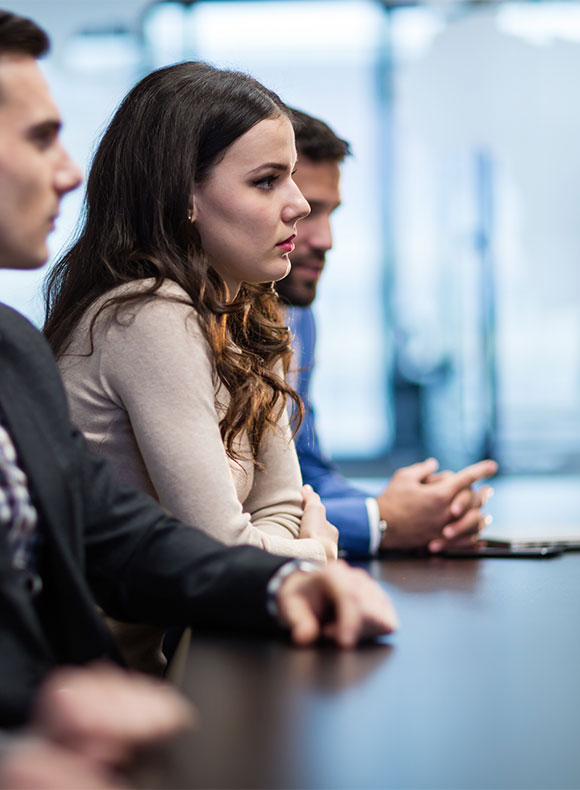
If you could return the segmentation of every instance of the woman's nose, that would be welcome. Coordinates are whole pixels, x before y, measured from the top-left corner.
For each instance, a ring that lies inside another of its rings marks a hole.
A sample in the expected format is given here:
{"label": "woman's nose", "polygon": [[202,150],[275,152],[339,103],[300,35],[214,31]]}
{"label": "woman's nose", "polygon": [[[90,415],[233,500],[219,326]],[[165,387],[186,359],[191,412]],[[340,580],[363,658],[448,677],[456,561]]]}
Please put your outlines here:
{"label": "woman's nose", "polygon": [[283,214],[283,220],[286,222],[295,222],[306,217],[310,214],[310,206],[304,197],[296,184],[292,180],[291,193]]}

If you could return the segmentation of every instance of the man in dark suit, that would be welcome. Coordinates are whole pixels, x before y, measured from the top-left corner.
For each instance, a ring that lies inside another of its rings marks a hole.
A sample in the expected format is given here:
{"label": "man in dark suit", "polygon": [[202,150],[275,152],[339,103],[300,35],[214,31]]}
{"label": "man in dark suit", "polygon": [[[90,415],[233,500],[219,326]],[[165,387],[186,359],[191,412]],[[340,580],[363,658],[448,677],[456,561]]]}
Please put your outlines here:
{"label": "man in dark suit", "polygon": [[[118,650],[96,611],[95,602],[115,618],[170,627],[190,624],[267,629],[287,628],[297,643],[310,643],[322,633],[346,648],[362,637],[388,633],[396,626],[396,617],[386,597],[368,575],[335,562],[323,568],[277,557],[247,546],[227,548],[196,529],[180,524],[145,495],[118,486],[105,462],[89,453],[79,432],[70,424],[63,389],[51,352],[39,332],[15,311],[0,305],[0,727],[11,728],[29,721],[42,684],[59,665],[83,665],[100,658],[122,664]],[[6,12],[0,12],[0,268],[30,269],[43,265],[47,257],[46,239],[58,213],[61,198],[80,183],[80,174],[59,141],[60,118],[35,59],[47,50],[47,37],[34,23]],[[90,731],[82,736],[89,753],[96,734]],[[47,743],[55,729],[53,725],[43,731]],[[130,724],[125,731],[128,740],[135,740]],[[76,743],[73,731],[64,742]]]}
{"label": "man in dark suit", "polygon": [[494,475],[498,466],[492,460],[483,461],[453,474],[436,475],[437,462],[432,458],[397,471],[383,490],[375,497],[350,484],[339,472],[321,448],[310,398],[310,382],[314,366],[316,327],[311,307],[325,263],[326,253],[332,249],[331,216],[340,203],[340,165],[350,152],[348,143],[339,138],[323,121],[295,110],[294,127],[299,158],[295,181],[311,206],[311,214],[299,223],[295,249],[291,256],[292,269],[286,278],[275,284],[279,294],[288,305],[288,320],[294,332],[294,347],[298,371],[297,389],[305,405],[305,417],[295,440],[303,478],[320,494],[329,519],[339,530],[339,549],[348,556],[366,556],[380,550],[428,547],[432,552],[440,551],[447,543],[472,541],[487,521],[479,509],[492,492],[488,485],[475,493],[470,487],[480,479]]}

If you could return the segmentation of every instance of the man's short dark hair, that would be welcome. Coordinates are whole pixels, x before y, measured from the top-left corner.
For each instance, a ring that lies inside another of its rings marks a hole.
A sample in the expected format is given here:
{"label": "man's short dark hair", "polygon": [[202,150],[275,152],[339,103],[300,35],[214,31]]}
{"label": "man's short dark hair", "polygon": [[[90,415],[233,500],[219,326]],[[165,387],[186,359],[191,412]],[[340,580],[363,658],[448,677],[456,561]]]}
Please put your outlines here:
{"label": "man's short dark hair", "polygon": [[0,10],[0,56],[7,54],[22,54],[37,58],[41,57],[48,52],[50,44],[48,36],[36,23],[31,20],[6,11]]}
{"label": "man's short dark hair", "polygon": [[294,129],[298,154],[316,162],[328,161],[341,163],[351,152],[350,146],[348,142],[338,137],[326,123],[299,110],[291,109],[291,116]]}

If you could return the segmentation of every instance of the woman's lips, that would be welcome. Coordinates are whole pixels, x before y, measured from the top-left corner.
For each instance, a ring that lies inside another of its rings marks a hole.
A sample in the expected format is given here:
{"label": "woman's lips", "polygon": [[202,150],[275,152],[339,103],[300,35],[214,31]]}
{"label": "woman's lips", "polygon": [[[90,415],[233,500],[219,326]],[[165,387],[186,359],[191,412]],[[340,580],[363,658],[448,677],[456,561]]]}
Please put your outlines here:
{"label": "woman's lips", "polygon": [[276,247],[282,250],[286,253],[290,253],[294,250],[295,246],[293,242],[294,238],[295,238],[295,234],[293,234],[285,240],[277,244]]}

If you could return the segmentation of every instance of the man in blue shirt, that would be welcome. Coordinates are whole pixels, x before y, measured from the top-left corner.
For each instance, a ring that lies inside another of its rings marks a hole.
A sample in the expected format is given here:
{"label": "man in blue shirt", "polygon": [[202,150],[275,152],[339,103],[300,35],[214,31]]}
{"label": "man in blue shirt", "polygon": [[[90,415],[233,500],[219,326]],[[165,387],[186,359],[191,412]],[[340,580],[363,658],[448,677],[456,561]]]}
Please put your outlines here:
{"label": "man in blue shirt", "polygon": [[433,552],[439,552],[448,544],[475,540],[479,531],[487,521],[480,508],[493,491],[487,485],[474,492],[472,485],[481,479],[495,474],[497,467],[494,461],[486,460],[455,473],[437,473],[438,463],[432,458],[398,470],[380,494],[374,497],[350,484],[322,451],[318,438],[309,389],[314,362],[316,328],[311,306],[316,296],[318,281],[325,265],[325,255],[332,247],[331,216],[340,204],[340,165],[350,153],[349,144],[337,136],[324,122],[296,110],[294,123],[299,160],[295,180],[311,207],[311,214],[299,224],[295,249],[291,256],[292,271],[275,287],[288,307],[288,319],[294,333],[298,390],[305,404],[305,417],[296,441],[303,477],[320,495],[327,510],[328,518],[340,530],[339,548],[351,557],[373,554],[380,549],[404,549],[426,547]]}

